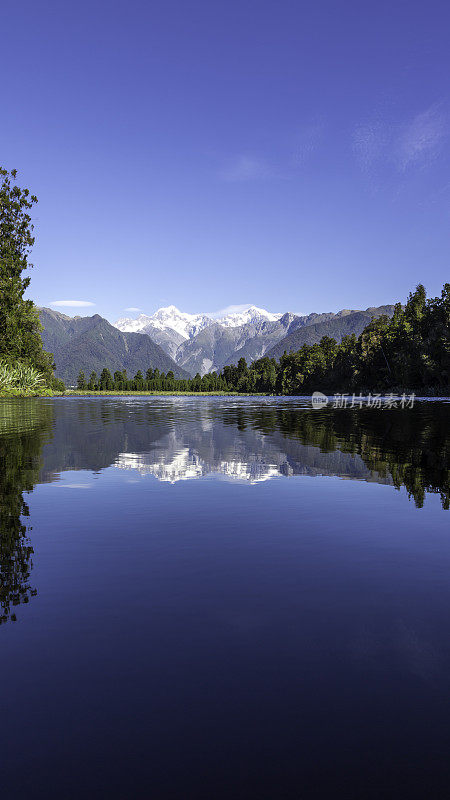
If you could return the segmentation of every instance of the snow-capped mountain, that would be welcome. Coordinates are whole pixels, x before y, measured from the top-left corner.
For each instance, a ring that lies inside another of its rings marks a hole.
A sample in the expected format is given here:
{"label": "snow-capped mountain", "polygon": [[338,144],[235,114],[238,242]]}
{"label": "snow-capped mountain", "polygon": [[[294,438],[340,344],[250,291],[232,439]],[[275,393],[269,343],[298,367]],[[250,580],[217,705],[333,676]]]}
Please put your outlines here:
{"label": "snow-capped mountain", "polygon": [[172,305],[164,308],[161,308],[150,317],[152,326],[164,330],[170,329],[174,330],[186,339],[191,338],[213,322],[206,314],[191,314],[179,311],[175,306]]}
{"label": "snow-capped mountain", "polygon": [[114,323],[114,326],[123,332],[136,332],[143,333],[145,327],[149,322],[150,318],[147,314],[141,313],[136,319],[128,318],[126,317],[120,318]]}
{"label": "snow-capped mountain", "polygon": [[156,329],[162,331],[174,331],[185,339],[190,339],[197,335],[200,331],[212,324],[219,324],[225,327],[238,327],[250,323],[254,323],[262,321],[277,321],[283,314],[273,313],[252,305],[243,309],[240,306],[238,311],[229,313],[223,316],[214,318],[204,314],[191,314],[182,312],[173,305],[159,309],[152,315],[140,314],[136,319],[128,318],[121,318],[115,323],[115,327],[124,332],[132,332],[151,333],[151,329]]}
{"label": "snow-capped mountain", "polygon": [[252,305],[245,309],[226,314],[227,315],[217,318],[215,321],[225,327],[238,327],[249,323],[253,324],[262,321],[269,321],[271,322],[279,320],[283,315],[282,313],[273,313]]}
{"label": "snow-capped mountain", "polygon": [[130,332],[128,331],[146,333],[148,327],[162,331],[175,331],[184,339],[192,338],[204,328],[213,323],[213,320],[205,314],[191,314],[182,312],[173,305],[159,309],[152,315],[141,314],[136,319],[126,318],[121,318],[115,323],[115,327],[124,332]]}

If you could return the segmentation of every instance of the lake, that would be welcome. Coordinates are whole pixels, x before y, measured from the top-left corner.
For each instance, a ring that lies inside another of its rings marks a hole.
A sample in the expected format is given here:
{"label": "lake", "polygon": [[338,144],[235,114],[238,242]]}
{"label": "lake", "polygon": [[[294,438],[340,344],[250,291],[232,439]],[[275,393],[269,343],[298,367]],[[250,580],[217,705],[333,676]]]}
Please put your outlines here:
{"label": "lake", "polygon": [[308,399],[248,397],[100,398],[0,400],[0,654],[1,697],[0,772],[1,798],[154,798],[158,800],[244,798],[441,798],[450,794],[450,402],[418,401],[413,408],[312,409]]}

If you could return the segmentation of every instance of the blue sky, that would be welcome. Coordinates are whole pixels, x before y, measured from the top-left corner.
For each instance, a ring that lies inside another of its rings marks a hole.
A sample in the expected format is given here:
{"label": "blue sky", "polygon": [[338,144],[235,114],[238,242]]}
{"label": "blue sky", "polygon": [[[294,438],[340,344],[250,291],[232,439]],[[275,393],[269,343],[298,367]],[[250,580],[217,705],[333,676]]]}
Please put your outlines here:
{"label": "blue sky", "polygon": [[95,304],[78,309],[59,307],[67,313],[99,313],[114,321],[128,306],[150,312],[172,303],[188,312],[213,311],[232,304],[251,303],[277,311],[311,312],[365,307],[404,299],[417,282],[422,281],[433,296],[450,277],[449,260],[450,201],[450,100],[449,93],[450,11],[446,2],[270,2],[245,0],[164,2],[45,2],[25,0],[2,9],[2,57],[8,80],[2,80],[1,164],[18,169],[20,181],[40,197],[35,211],[36,241],[30,296],[40,305],[66,299]]}

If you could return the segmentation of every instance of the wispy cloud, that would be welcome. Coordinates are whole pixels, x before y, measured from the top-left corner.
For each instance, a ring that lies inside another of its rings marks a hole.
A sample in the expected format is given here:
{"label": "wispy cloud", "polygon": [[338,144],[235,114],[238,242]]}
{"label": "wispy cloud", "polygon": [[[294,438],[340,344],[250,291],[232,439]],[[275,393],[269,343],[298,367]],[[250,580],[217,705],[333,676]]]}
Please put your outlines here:
{"label": "wispy cloud", "polygon": [[360,167],[365,172],[370,172],[374,164],[384,156],[386,156],[392,140],[392,133],[391,126],[379,121],[374,121],[357,125],[353,133],[353,150]]}
{"label": "wispy cloud", "polygon": [[245,304],[230,305],[226,307],[216,311],[207,313],[210,318],[220,318],[225,316],[229,314],[239,313],[245,311],[250,308],[254,304],[250,303]]}
{"label": "wispy cloud", "polygon": [[96,305],[94,302],[81,300],[57,300],[50,303],[51,306],[68,307],[74,307],[72,308],[81,307],[91,307]]}
{"label": "wispy cloud", "polygon": [[269,164],[266,160],[247,155],[241,155],[231,160],[230,160],[220,172],[219,175],[222,180],[226,182],[244,182],[264,179],[275,176],[276,172]]}
{"label": "wispy cloud", "polygon": [[[211,312],[207,312],[207,316],[214,319],[221,319],[229,315],[243,312],[251,308],[260,308],[262,311],[261,307],[257,307],[254,303],[246,303],[240,304],[230,305],[226,307],[216,311]],[[302,312],[293,312],[300,316],[307,316]]]}
{"label": "wispy cloud", "polygon": [[135,307],[126,307],[124,310],[128,312],[135,313],[141,312],[142,310],[141,308]]}
{"label": "wispy cloud", "polygon": [[290,179],[293,175],[294,171],[305,164],[317,150],[323,140],[325,131],[325,122],[322,117],[316,116],[299,125],[291,139],[287,150],[281,150],[276,158],[268,158],[249,152],[237,154],[224,163],[219,171],[219,176],[224,182],[233,183],[259,181],[270,179]]}
{"label": "wispy cloud", "polygon": [[434,105],[422,113],[417,115],[400,133],[397,144],[397,165],[403,171],[415,165],[422,165],[433,160],[439,155],[443,141],[446,137],[447,131],[446,121],[439,107]]}
{"label": "wispy cloud", "polygon": [[378,118],[358,124],[353,131],[353,151],[362,170],[372,178],[381,171],[387,169],[399,174],[415,169],[422,169],[428,166],[439,156],[448,133],[447,118],[439,105],[435,104],[411,119],[394,123]]}

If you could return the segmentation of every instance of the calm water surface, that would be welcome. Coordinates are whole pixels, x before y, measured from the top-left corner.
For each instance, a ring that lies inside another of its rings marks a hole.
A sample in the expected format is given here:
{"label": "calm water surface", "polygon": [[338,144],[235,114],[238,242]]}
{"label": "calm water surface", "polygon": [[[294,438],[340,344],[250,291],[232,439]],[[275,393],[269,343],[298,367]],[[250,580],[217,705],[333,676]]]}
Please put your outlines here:
{"label": "calm water surface", "polygon": [[413,410],[311,410],[302,399],[153,397],[4,401],[0,405],[0,720],[0,790],[2,798],[149,798],[159,800],[243,798],[438,798],[450,795],[450,403],[418,402]]}

